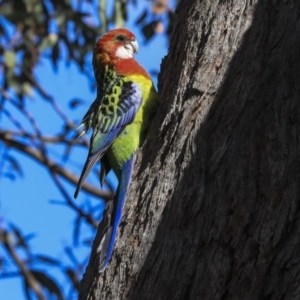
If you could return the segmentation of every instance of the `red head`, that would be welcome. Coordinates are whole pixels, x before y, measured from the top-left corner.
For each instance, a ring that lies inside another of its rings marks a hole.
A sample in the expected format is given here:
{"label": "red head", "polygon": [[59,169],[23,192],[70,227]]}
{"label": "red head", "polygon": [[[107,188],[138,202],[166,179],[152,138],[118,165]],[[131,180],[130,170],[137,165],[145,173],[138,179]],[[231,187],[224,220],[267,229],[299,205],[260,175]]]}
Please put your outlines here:
{"label": "red head", "polygon": [[107,33],[100,38],[96,43],[94,50],[94,59],[100,59],[104,63],[110,63],[115,64],[119,60],[132,58],[134,54],[138,51],[138,44],[135,37],[129,30],[121,28],[122,29],[118,29],[112,30]]}
{"label": "red head", "polygon": [[135,37],[131,32],[126,29],[116,29],[110,31],[101,37],[96,43],[94,50],[93,64],[95,72],[97,78],[97,69],[101,68],[102,65],[105,64],[113,65],[117,74],[127,75],[134,74],[139,74],[151,80],[149,74],[133,59],[133,55],[138,51],[138,44]]}

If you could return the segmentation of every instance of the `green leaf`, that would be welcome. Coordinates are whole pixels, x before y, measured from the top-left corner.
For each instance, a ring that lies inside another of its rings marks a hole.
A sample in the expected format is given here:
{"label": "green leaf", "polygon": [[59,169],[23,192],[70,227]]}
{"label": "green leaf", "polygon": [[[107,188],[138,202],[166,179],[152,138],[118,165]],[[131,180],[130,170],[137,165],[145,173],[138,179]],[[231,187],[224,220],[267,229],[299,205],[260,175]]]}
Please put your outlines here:
{"label": "green leaf", "polygon": [[59,39],[57,34],[52,33],[44,37],[38,47],[40,51],[45,49],[50,48],[57,44],[58,40]]}
{"label": "green leaf", "polygon": [[75,99],[70,100],[69,105],[70,108],[73,109],[77,108],[78,106],[84,104],[84,101],[80,99],[75,98]]}
{"label": "green leaf", "polygon": [[58,65],[57,63],[59,58],[59,43],[56,43],[52,49],[51,57],[54,68],[57,69]]}
{"label": "green leaf", "polygon": [[[26,280],[23,281],[24,287],[24,289],[26,297],[27,300],[31,300],[32,299],[30,295],[30,285],[29,285],[27,280]],[[25,279],[25,277],[23,278]]]}
{"label": "green leaf", "polygon": [[114,20],[116,28],[126,27],[125,26],[125,22],[127,18],[127,8],[125,3],[125,6],[122,0],[117,0],[115,1],[114,14]]}
{"label": "green leaf", "polygon": [[58,13],[57,12],[56,21],[56,22],[59,27],[63,25],[66,21],[66,15],[62,12]]}
{"label": "green leaf", "polygon": [[97,0],[99,1],[98,6],[99,17],[101,24],[101,26],[99,28],[99,34],[101,35],[105,32],[107,31],[108,19],[107,21],[106,10],[106,0]]}
{"label": "green leaf", "polygon": [[6,159],[8,160],[13,171],[15,171],[20,177],[24,177],[22,176],[24,175],[21,167],[18,161],[13,157],[9,155],[6,155],[5,158]]}
{"label": "green leaf", "polygon": [[13,181],[17,180],[16,179],[16,177],[13,173],[9,172],[5,172],[3,175],[3,177],[5,177]]}
{"label": "green leaf", "polygon": [[23,93],[31,98],[33,97],[33,90],[32,85],[28,82],[24,82],[22,85],[22,89]]}
{"label": "green leaf", "polygon": [[73,285],[73,288],[78,291],[79,291],[80,282],[79,281],[78,276],[72,269],[68,268],[66,268],[66,270],[65,270],[67,275],[71,281]]}
{"label": "green leaf", "polygon": [[155,28],[158,22],[159,21],[153,21],[149,23],[142,27],[142,32],[145,37],[147,42],[155,35]]}
{"label": "green leaf", "polygon": [[62,300],[63,300],[63,296],[61,290],[56,282],[49,276],[43,271],[34,270],[30,270],[30,271],[32,274],[41,285],[48,290],[50,294],[53,294],[57,296],[57,299]]}
{"label": "green leaf", "polygon": [[74,245],[77,246],[78,244],[78,238],[80,235],[81,224],[82,219],[80,215],[79,214],[74,223],[73,240]]}
{"label": "green leaf", "polygon": [[10,50],[5,50],[4,53],[4,64],[9,68],[13,68],[16,64],[16,56],[15,52],[14,52]]}
{"label": "green leaf", "polygon": [[135,21],[135,25],[139,25],[144,22],[144,21],[148,15],[148,11],[149,10],[145,9],[138,19]]}
{"label": "green leaf", "polygon": [[35,257],[38,261],[51,264],[52,265],[58,266],[60,265],[60,261],[52,258],[48,256],[44,255],[36,255]]}

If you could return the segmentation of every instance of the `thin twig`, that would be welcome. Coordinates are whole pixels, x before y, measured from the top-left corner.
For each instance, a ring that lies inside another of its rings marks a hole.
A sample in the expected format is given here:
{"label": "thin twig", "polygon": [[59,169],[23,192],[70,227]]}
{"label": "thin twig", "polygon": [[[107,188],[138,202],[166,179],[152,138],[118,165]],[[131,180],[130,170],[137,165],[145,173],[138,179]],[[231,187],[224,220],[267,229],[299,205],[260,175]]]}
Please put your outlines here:
{"label": "thin twig", "polygon": [[74,203],[66,190],[63,186],[62,184],[55,173],[49,167],[50,174],[58,188],[64,197],[68,205],[74,209],[78,214],[79,216],[84,218],[87,222],[87,223],[91,225],[95,228],[97,228],[98,224],[98,222],[89,214],[87,214]]}
{"label": "thin twig", "polygon": [[2,109],[3,114],[7,116],[7,117],[19,130],[22,135],[26,133],[25,129],[24,128],[20,122],[15,118],[12,115],[8,110],[4,109]]}

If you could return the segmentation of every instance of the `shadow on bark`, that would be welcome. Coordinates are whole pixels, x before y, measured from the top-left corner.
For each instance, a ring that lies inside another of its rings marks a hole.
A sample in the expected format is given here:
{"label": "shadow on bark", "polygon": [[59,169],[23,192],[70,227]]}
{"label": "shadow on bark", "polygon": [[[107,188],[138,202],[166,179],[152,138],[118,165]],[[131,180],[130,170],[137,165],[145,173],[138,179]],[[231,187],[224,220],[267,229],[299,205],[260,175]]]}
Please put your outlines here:
{"label": "shadow on bark", "polygon": [[[202,90],[203,58],[210,33],[201,36],[200,44],[195,51],[195,63],[187,68],[187,84],[176,96],[178,104],[183,108],[180,113],[171,117],[156,146],[157,150],[164,148],[168,157],[171,147],[178,146],[174,162],[177,181],[176,186],[169,198],[153,244],[137,280],[137,285],[131,288],[131,299],[298,299],[300,291],[300,256],[299,181],[300,159],[299,153],[300,79],[300,3],[291,1],[259,1],[258,5],[246,4],[240,16],[253,15],[252,23],[244,35],[238,48],[227,67],[221,84],[214,83],[206,89]],[[174,104],[172,98],[182,78],[174,70],[178,71],[187,60],[181,44],[187,34],[190,39],[199,24],[195,18],[194,26],[181,30],[172,40],[171,52],[163,64],[163,73],[160,78],[164,88],[165,101],[161,108],[167,113]],[[142,171],[146,164],[154,163],[153,148],[144,147]],[[214,62],[210,81],[216,80],[228,53],[221,58],[220,66]],[[190,128],[190,136],[179,135],[184,126]],[[161,111],[155,122],[161,123],[164,116]],[[210,112],[202,114],[207,105]],[[166,145],[165,139],[169,139],[169,149]],[[180,8],[184,11],[184,4],[184,0]],[[174,128],[176,136],[172,137]]]}

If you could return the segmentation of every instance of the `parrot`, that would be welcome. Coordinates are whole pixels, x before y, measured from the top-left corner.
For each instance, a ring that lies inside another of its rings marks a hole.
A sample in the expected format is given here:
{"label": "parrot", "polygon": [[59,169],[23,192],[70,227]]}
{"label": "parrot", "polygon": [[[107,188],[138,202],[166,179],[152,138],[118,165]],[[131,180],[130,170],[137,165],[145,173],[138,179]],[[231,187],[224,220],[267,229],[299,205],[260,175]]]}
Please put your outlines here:
{"label": "parrot", "polygon": [[97,252],[99,256],[99,272],[104,271],[109,263],[113,250],[128,188],[130,184],[133,170],[135,152],[144,142],[147,129],[151,120],[153,113],[157,110],[160,100],[150,76],[147,72],[133,57],[139,48],[135,35],[125,28],[111,30],[102,36],[95,44],[92,61],[97,88],[96,98],[84,116],[79,127],[84,128],[79,137],[92,129],[88,154],[73,197],[77,198],[79,192],[90,171],[97,162],[101,160],[100,183],[101,187],[108,172],[112,169],[118,180],[117,190],[113,198],[106,203],[106,208],[103,213],[101,224],[102,231]]}

